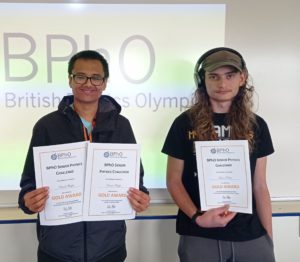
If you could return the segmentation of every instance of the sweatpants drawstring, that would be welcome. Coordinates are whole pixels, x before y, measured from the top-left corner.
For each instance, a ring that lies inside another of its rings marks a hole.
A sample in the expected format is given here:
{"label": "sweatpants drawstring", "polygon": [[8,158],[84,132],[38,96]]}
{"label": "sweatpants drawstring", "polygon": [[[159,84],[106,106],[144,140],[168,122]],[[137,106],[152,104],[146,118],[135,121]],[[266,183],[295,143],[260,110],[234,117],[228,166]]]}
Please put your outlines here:
{"label": "sweatpants drawstring", "polygon": [[222,262],[223,261],[222,256],[222,250],[220,240],[218,240],[218,246],[219,252],[220,262]]}
{"label": "sweatpants drawstring", "polygon": [[[220,262],[223,262],[223,258],[222,249],[221,242],[220,240],[216,241],[218,242],[218,246],[219,254]],[[235,255],[234,242],[230,242],[231,244],[232,259],[231,262],[235,262]]]}
{"label": "sweatpants drawstring", "polygon": [[231,242],[232,256],[232,262],[235,262],[235,253],[234,246],[234,242]]}

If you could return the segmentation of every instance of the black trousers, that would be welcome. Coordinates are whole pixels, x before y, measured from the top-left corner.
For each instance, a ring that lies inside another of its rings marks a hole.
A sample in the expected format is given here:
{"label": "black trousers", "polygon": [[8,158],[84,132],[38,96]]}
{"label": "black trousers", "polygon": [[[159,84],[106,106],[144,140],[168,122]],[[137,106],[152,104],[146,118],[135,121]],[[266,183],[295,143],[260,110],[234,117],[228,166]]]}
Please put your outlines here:
{"label": "black trousers", "polygon": [[[96,262],[124,262],[126,258],[127,254],[125,245],[122,247],[110,254],[98,261]],[[69,261],[65,261],[59,260],[45,253],[39,249],[38,250],[38,262],[71,262]]]}

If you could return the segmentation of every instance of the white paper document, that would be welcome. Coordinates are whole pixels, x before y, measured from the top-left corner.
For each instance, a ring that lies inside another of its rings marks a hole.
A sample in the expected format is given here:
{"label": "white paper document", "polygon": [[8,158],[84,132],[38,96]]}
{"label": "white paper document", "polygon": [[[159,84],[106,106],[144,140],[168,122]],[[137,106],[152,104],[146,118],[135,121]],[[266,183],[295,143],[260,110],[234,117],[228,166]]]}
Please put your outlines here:
{"label": "white paper document", "polygon": [[131,219],[135,217],[135,212],[132,208],[127,198],[127,192],[130,187],[138,188],[140,169],[140,149],[138,145],[134,144],[105,144],[91,143],[88,148],[87,169],[86,176],[85,193],[84,197],[85,199],[84,212],[85,216],[84,220],[106,220],[127,219]]}
{"label": "white paper document", "polygon": [[205,211],[209,209],[219,207],[229,203],[230,207],[229,211],[244,213],[252,213],[252,196],[251,175],[249,157],[248,140],[227,140],[225,141],[199,141],[195,142],[195,146],[197,163],[199,188],[200,194],[201,210]]}
{"label": "white paper document", "polygon": [[36,183],[37,188],[44,186],[49,186],[49,197],[47,200],[45,208],[40,214],[40,223],[43,225],[60,225],[83,221],[121,220],[126,219],[131,219],[135,217],[135,212],[132,208],[127,198],[127,192],[130,187],[138,188],[139,183],[140,161],[140,146],[136,144],[115,144],[99,143],[80,142],[59,145],[35,147],[33,148],[35,169]]}

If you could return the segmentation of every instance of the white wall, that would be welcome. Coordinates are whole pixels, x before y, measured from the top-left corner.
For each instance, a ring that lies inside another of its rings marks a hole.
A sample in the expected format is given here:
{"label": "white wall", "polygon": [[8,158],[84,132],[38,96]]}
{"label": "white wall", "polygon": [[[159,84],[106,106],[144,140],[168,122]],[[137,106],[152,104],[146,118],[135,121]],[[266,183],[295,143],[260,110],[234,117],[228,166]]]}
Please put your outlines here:
{"label": "white wall", "polygon": [[241,52],[246,60],[249,71],[253,78],[253,83],[257,91],[258,107],[258,114],[265,118],[269,126],[273,140],[275,152],[268,160],[268,180],[271,196],[299,196],[300,178],[298,164],[300,142],[299,138],[300,128],[299,116],[300,112],[300,104],[298,100],[300,96],[300,90],[299,86],[300,78],[300,32],[298,28],[300,21],[300,1],[295,0],[279,1],[266,0],[242,1],[227,1],[226,27],[225,40],[226,45],[231,46]]}
{"label": "white wall", "polygon": [[[132,262],[178,262],[177,253],[177,248],[178,236],[175,232],[175,219],[169,220],[135,220],[127,222],[128,229],[127,236],[127,244],[128,256],[127,261]],[[36,258],[37,242],[35,232],[35,223],[28,224],[18,224],[0,225],[0,262],[35,262]],[[275,254],[278,262],[295,262],[300,261],[299,217],[273,217]]]}

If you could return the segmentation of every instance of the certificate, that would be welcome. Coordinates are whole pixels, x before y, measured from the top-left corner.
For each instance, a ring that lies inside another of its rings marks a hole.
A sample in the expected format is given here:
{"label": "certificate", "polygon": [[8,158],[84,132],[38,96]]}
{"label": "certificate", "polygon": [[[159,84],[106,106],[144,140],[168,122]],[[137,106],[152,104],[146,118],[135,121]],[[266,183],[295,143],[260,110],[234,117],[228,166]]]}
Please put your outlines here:
{"label": "certificate", "polygon": [[88,148],[88,157],[86,177],[85,200],[84,205],[85,221],[100,220],[110,220],[131,219],[135,217],[135,212],[132,208],[127,197],[127,192],[130,187],[138,188],[139,184],[140,168],[140,146],[136,144],[108,144],[91,143]]}
{"label": "certificate", "polygon": [[49,186],[49,197],[46,202],[45,209],[40,212],[40,221],[41,225],[60,225],[83,221],[121,220],[135,218],[135,212],[132,208],[127,198],[129,187],[138,188],[139,184],[140,170],[140,146],[136,144],[118,144],[80,142],[60,145],[33,147],[36,182],[36,187]]}
{"label": "certificate", "polygon": [[43,225],[59,225],[69,223],[77,222],[81,220],[83,213],[83,199],[86,162],[87,142],[81,142],[77,143],[73,143],[49,146],[33,147],[36,182],[37,187],[49,186],[49,197],[46,202],[45,209],[40,212],[40,223]]}
{"label": "certificate", "polygon": [[201,210],[205,211],[209,209],[219,207],[227,204],[230,206],[229,210],[235,212],[248,213],[252,214],[252,196],[251,175],[249,157],[248,140],[227,140],[225,141],[199,141],[195,142],[196,155],[198,174],[199,189],[200,193]]}

